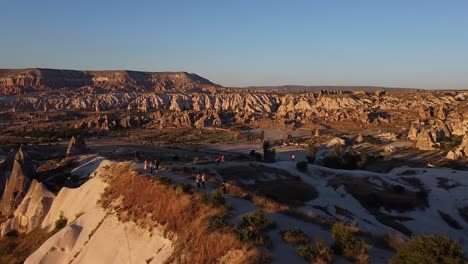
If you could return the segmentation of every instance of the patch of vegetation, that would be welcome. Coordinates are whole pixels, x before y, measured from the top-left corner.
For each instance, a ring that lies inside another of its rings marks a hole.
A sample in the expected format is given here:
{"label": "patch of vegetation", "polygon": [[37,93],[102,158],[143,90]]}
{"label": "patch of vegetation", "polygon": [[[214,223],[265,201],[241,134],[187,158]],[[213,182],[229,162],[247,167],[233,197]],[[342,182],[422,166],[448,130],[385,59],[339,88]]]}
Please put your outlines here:
{"label": "patch of vegetation", "polygon": [[307,154],[306,158],[308,163],[313,164],[315,162],[316,156],[316,152],[317,150],[314,143],[313,142],[309,142],[307,146]]}
{"label": "patch of vegetation", "polygon": [[343,169],[350,170],[361,169],[365,167],[368,160],[366,153],[358,153],[351,148],[350,148],[341,156],[341,147],[336,147],[336,149],[332,151],[329,155],[325,156],[323,160],[323,165],[326,167],[338,169]]}
{"label": "patch of vegetation", "polygon": [[157,225],[163,226],[165,231],[176,234],[178,238],[174,244],[174,251],[167,261],[169,263],[180,263],[188,259],[193,263],[215,263],[220,258],[226,255],[229,251],[236,250],[241,252],[242,260],[238,263],[259,263],[264,255],[257,249],[253,243],[239,241],[237,237],[237,230],[230,226],[213,229],[208,222],[211,217],[222,215],[229,208],[225,206],[215,207],[205,203],[206,197],[202,192],[194,192],[190,194],[178,192],[172,185],[157,184],[153,178],[142,174],[136,170],[130,162],[112,164],[107,171],[103,171],[103,178],[109,185],[105,190],[99,202],[102,207],[110,211],[116,211],[119,221],[124,222],[130,221],[145,229],[150,229]]}
{"label": "patch of vegetation", "polygon": [[251,201],[255,204],[265,209],[273,211],[281,211],[286,210],[289,208],[287,204],[281,203],[277,201],[274,199],[260,195],[254,194],[248,196]]}
{"label": "patch of vegetation", "polygon": [[12,263],[22,263],[48,239],[52,234],[42,229],[36,229],[27,234],[11,234],[11,236],[0,237],[0,263]]}
{"label": "patch of vegetation", "polygon": [[160,176],[162,177],[158,177],[157,180],[160,183],[166,185],[171,185],[173,182],[173,180],[167,176]]}
{"label": "patch of vegetation", "polygon": [[367,249],[365,243],[354,235],[351,231],[349,227],[340,222],[334,224],[332,228],[332,235],[334,242],[332,247],[335,253],[342,255],[356,263],[368,263],[368,258]]}
{"label": "patch of vegetation", "polygon": [[[290,206],[301,206],[305,202],[315,199],[318,195],[318,193],[313,186],[301,181],[299,177],[291,174],[287,171],[266,166],[249,166],[244,165],[240,166],[233,166],[226,168],[219,168],[219,173],[225,181],[230,182],[228,192],[232,192],[237,196],[251,199],[255,203],[267,209],[276,211],[286,209]],[[247,184],[239,180],[255,180],[257,184],[253,185]],[[269,180],[272,176],[276,179]]]}
{"label": "patch of vegetation", "polygon": [[62,229],[66,226],[68,222],[68,218],[65,217],[62,210],[60,213],[59,217],[55,222],[55,232],[56,232]]}
{"label": "patch of vegetation", "polygon": [[211,194],[205,201],[205,203],[210,205],[214,207],[220,207],[226,204],[226,202],[221,191],[222,190],[216,189]]}
{"label": "patch of vegetation", "polygon": [[271,247],[271,240],[266,234],[262,233],[267,230],[275,227],[275,223],[271,220],[267,218],[263,210],[258,210],[253,213],[247,214],[243,216],[243,223],[238,230],[237,236],[240,241],[246,242],[248,241],[262,244],[268,247]]}
{"label": "patch of vegetation", "polygon": [[243,218],[244,224],[258,230],[264,230],[268,229],[273,228],[275,227],[275,223],[271,220],[267,218],[265,212],[262,210],[258,210],[253,213],[247,214],[243,216]]}
{"label": "patch of vegetation", "polygon": [[263,151],[264,155],[263,154],[264,160],[264,162],[275,162],[276,151],[275,150],[271,145],[269,141],[264,141],[262,144]]}
{"label": "patch of vegetation", "polygon": [[193,186],[189,184],[185,183],[181,183],[179,184],[175,187],[175,188],[177,192],[182,193],[190,194],[192,191],[193,190]]}
{"label": "patch of vegetation", "polygon": [[282,239],[287,243],[302,244],[307,243],[309,242],[309,238],[306,233],[302,230],[298,228],[295,228],[291,229],[281,230]]}
{"label": "patch of vegetation", "polygon": [[441,188],[446,189],[444,190],[449,190],[456,187],[459,187],[464,186],[458,182],[455,181],[444,177],[438,177],[436,178],[438,181],[438,187]]}
{"label": "patch of vegetation", "polygon": [[312,263],[321,264],[325,264],[332,263],[333,258],[333,254],[331,249],[325,245],[325,244],[322,239],[318,239],[312,244],[306,245],[302,245],[298,247],[297,246],[297,251],[300,256],[304,258],[309,262]]}
{"label": "patch of vegetation", "polygon": [[399,248],[395,257],[390,260],[390,264],[412,264],[423,263],[428,264],[451,263],[455,264],[456,263],[462,264],[463,262],[464,253],[462,247],[456,242],[452,240],[447,236],[425,235],[421,235],[412,237],[407,244]]}
{"label": "patch of vegetation", "polygon": [[240,241],[245,242],[252,242],[264,245],[269,248],[273,245],[270,238],[266,235],[261,232],[261,231],[247,227],[244,226],[239,229],[238,228],[237,236]]}
{"label": "patch of vegetation", "polygon": [[[392,185],[384,185],[384,190],[372,183],[372,182],[370,177],[362,178],[358,178],[346,175],[338,175],[328,181],[328,184],[334,188],[344,185],[346,191],[358,200],[361,205],[376,215],[380,213],[378,209],[382,207],[388,210],[396,210],[401,212],[413,210],[416,208],[426,208],[428,205],[428,194],[421,182],[417,179],[415,180],[422,185],[414,188],[420,188],[420,191],[411,191],[407,190],[402,193],[395,192],[395,191]],[[401,178],[405,180],[408,178]]]}
{"label": "patch of vegetation", "polygon": [[215,229],[227,227],[229,226],[228,219],[228,214],[225,212],[221,213],[223,214],[213,216],[209,218],[209,222],[210,226],[211,229]]}
{"label": "patch of vegetation", "polygon": [[380,145],[382,144],[382,140],[379,139],[371,135],[367,135],[362,138],[364,138],[364,142],[366,142],[370,144],[376,145]]}
{"label": "patch of vegetation", "polygon": [[42,127],[38,127],[32,126],[29,130],[25,125],[22,130],[16,130],[12,132],[12,135],[19,137],[45,138],[46,139],[55,139],[59,138],[68,139],[74,136],[79,136],[77,135],[86,136],[92,136],[92,134],[89,130],[85,129],[78,129],[71,127],[65,127],[65,126],[57,128],[54,126]]}
{"label": "patch of vegetation", "polygon": [[296,167],[299,171],[304,172],[308,171],[307,170],[308,164],[306,161],[301,161],[296,163]]}

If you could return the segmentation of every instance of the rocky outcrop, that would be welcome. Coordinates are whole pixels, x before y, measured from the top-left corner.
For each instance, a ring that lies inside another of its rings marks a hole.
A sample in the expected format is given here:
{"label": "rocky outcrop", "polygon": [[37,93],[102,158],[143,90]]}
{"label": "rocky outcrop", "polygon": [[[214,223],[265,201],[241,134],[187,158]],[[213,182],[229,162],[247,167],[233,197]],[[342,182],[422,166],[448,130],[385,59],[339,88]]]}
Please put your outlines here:
{"label": "rocky outcrop", "polygon": [[411,140],[416,140],[418,135],[418,130],[416,126],[412,123],[409,129],[407,138]]}
{"label": "rocky outcrop", "polygon": [[35,228],[39,227],[47,214],[52,204],[55,195],[46,188],[43,184],[33,180],[27,193],[18,207],[13,214],[13,218],[9,218],[2,227],[1,232],[2,236],[14,230],[23,233],[27,233]]}
{"label": "rocky outcrop", "polygon": [[80,136],[73,136],[70,141],[68,146],[66,155],[69,156],[79,155],[84,154],[87,152],[87,148],[85,143],[82,137]]}
{"label": "rocky outcrop", "polygon": [[416,143],[415,147],[421,150],[433,150],[434,148],[433,146],[435,142],[431,133],[424,128],[423,128],[419,134],[418,132],[418,135],[416,139]]}
{"label": "rocky outcrop", "polygon": [[355,141],[357,142],[355,143],[363,143],[364,141],[364,137],[363,139],[362,133],[359,133]]}
{"label": "rocky outcrop", "polygon": [[2,163],[0,163],[0,198],[1,200],[6,184],[7,180],[10,176],[12,171],[13,166],[16,153],[12,149]]}
{"label": "rocky outcrop", "polygon": [[16,152],[13,162],[11,173],[6,179],[4,191],[2,196],[0,200],[0,209],[3,215],[9,215],[15,211],[15,210],[22,201],[28,190],[33,179],[35,171],[34,165],[32,161],[28,155],[22,147]]}

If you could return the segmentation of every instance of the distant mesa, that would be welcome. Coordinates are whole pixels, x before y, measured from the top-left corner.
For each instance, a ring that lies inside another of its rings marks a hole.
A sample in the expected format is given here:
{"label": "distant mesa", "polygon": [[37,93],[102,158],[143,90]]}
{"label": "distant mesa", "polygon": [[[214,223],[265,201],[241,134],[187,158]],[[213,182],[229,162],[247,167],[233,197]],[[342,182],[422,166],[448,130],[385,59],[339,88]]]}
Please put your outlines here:
{"label": "distant mesa", "polygon": [[0,93],[7,94],[11,94],[28,92],[58,90],[61,88],[76,88],[91,87],[105,91],[121,90],[128,91],[205,91],[212,90],[221,87],[204,78],[192,73],[182,72],[148,72],[123,70],[89,71],[32,68],[30,69],[0,69]]}

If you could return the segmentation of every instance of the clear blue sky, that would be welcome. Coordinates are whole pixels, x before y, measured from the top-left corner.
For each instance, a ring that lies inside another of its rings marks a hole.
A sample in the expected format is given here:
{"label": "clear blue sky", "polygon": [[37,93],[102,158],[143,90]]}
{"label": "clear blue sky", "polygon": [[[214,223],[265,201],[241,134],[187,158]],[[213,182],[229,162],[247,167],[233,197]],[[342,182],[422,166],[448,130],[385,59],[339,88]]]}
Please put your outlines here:
{"label": "clear blue sky", "polygon": [[300,84],[307,85],[369,85],[432,88],[468,88],[468,0],[398,0],[388,1],[370,0],[366,1],[352,0],[265,1],[257,0],[186,0],[143,1],[65,0],[1,0],[0,5],[0,68],[43,67],[77,69],[125,69],[151,71],[184,71],[193,72],[225,86]]}

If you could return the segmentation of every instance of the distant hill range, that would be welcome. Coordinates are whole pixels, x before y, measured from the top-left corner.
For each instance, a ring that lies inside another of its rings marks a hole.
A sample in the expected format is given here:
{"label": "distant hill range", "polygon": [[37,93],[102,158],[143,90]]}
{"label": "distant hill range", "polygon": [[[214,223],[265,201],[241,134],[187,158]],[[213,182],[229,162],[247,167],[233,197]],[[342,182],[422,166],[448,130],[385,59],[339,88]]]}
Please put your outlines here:
{"label": "distant hill range", "polygon": [[121,70],[89,71],[32,68],[30,69],[0,69],[0,93],[7,94],[40,91],[46,91],[75,88],[81,88],[86,87],[91,88],[95,91],[109,91],[118,90],[141,91],[211,91],[222,86],[213,83],[206,79],[192,73],[182,72],[148,72]]}
{"label": "distant hill range", "polygon": [[54,69],[40,68],[29,68],[27,69],[0,69],[0,94],[29,94],[39,92],[51,92],[72,93],[76,92],[87,93],[93,92],[100,93],[104,93],[114,91],[127,92],[214,92],[222,90],[228,92],[250,91],[251,92],[267,92],[290,93],[304,92],[333,91],[337,90],[344,91],[353,91],[360,90],[368,92],[372,92],[378,90],[421,90],[421,89],[367,86],[327,86],[321,85],[317,86],[295,85],[269,86],[229,87],[223,87],[208,80],[194,73],[180,72],[150,72],[123,70],[107,70],[99,71]]}
{"label": "distant hill range", "polygon": [[295,85],[282,85],[280,86],[251,86],[243,88],[236,88],[239,89],[245,89],[257,91],[266,91],[283,92],[287,93],[288,92],[305,92],[328,91],[332,91],[336,90],[347,91],[353,91],[362,90],[367,92],[371,92],[379,90],[416,90],[418,89],[408,88],[382,87],[383,86],[332,86],[317,86]]}

